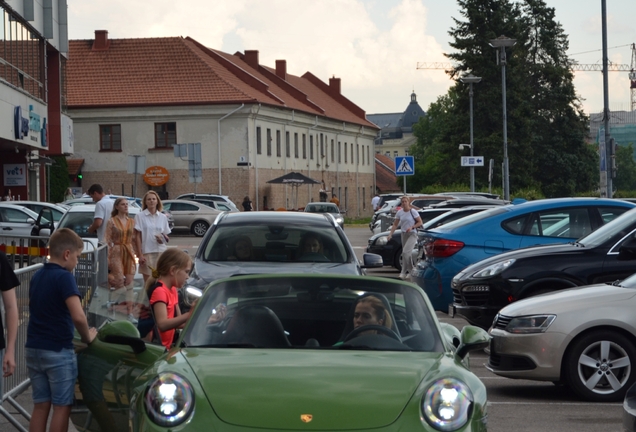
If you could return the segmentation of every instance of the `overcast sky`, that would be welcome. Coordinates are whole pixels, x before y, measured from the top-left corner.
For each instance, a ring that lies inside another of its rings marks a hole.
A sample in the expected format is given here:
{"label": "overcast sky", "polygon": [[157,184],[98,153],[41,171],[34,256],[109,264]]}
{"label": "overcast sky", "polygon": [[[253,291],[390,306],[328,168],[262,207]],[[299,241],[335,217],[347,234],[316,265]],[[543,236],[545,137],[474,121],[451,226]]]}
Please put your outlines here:
{"label": "overcast sky", "polygon": [[[447,61],[443,54],[450,51],[448,31],[453,25],[452,17],[461,18],[455,0],[152,0],[69,0],[69,38],[74,39],[93,39],[95,29],[108,30],[110,38],[189,36],[209,47],[231,53],[248,49],[258,50],[261,64],[274,68],[276,59],[286,59],[289,73],[297,75],[310,71],[327,83],[330,76],[341,77],[343,94],[370,114],[377,113],[402,112],[409,104],[411,91],[415,91],[424,110],[453,84],[442,70],[416,70],[417,62]],[[555,8],[557,20],[562,24],[570,40],[569,56],[583,64],[600,64],[602,59],[601,0],[547,0],[548,5]],[[623,65],[631,63],[631,44],[636,42],[636,0],[607,0],[609,60]],[[575,84],[588,113],[601,111],[603,107],[602,74],[598,72],[576,72]],[[630,92],[627,72],[610,72],[609,102],[611,110],[630,110]]]}

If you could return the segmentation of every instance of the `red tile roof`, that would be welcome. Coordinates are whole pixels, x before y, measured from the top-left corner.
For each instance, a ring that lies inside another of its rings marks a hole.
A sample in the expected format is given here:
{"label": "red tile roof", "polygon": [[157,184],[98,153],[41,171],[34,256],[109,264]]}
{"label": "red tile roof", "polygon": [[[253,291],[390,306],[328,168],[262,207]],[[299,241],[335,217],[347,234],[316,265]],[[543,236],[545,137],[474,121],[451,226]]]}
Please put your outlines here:
{"label": "red tile roof", "polygon": [[207,48],[191,38],[167,37],[163,38],[110,39],[103,49],[93,49],[94,40],[73,40],[69,42],[69,53],[67,67],[69,109],[116,107],[134,107],[149,106],[257,103],[301,111],[310,114],[355,124],[377,130],[377,126],[367,120],[364,111],[329,85],[308,72],[301,77],[286,74],[286,79],[280,78],[274,69],[258,65],[258,51],[230,54]]}
{"label": "red tile roof", "polygon": [[394,159],[381,154],[375,154],[376,182],[376,186],[380,191],[380,193],[398,192],[401,190],[397,183],[397,177],[395,173],[395,166]]}

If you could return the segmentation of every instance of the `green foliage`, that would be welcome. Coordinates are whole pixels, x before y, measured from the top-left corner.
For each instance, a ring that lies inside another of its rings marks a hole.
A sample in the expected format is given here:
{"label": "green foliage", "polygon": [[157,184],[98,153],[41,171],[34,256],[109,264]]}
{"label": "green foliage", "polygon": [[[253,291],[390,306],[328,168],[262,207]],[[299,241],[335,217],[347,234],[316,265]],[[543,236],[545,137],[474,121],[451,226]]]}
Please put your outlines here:
{"label": "green foliage", "polygon": [[65,156],[55,156],[51,158],[56,162],[50,167],[50,202],[56,203],[64,201],[64,193],[70,184],[68,168],[67,162]]}
{"label": "green foliage", "polygon": [[[515,191],[511,194],[510,199],[513,200],[516,198],[521,198],[525,199],[529,201],[533,200],[544,199],[545,197],[542,192],[538,189],[529,187],[529,188],[520,189]],[[503,191],[499,191],[496,193],[503,193]]]}
{"label": "green foliage", "polygon": [[633,157],[634,151],[634,146],[631,142],[628,146],[617,146],[616,156],[617,174],[613,181],[613,187],[619,191],[632,191],[636,189],[636,162]]}
{"label": "green foliage", "polygon": [[357,218],[345,217],[344,220],[345,225],[368,225],[371,221],[371,217],[363,217]]}
{"label": "green foliage", "polygon": [[458,143],[470,143],[470,113],[469,86],[460,82],[459,77],[468,72],[483,79],[473,87],[474,154],[485,157],[485,167],[475,167],[475,189],[488,188],[488,160],[494,160],[492,185],[502,185],[503,139],[502,68],[495,60],[495,49],[489,45],[489,41],[503,35],[517,40],[517,45],[507,49],[506,78],[507,130],[510,183],[511,191],[532,191],[531,196],[560,197],[596,189],[598,181],[598,157],[595,148],[585,143],[588,122],[574,89],[571,62],[567,56],[568,41],[561,25],[555,21],[554,9],[547,7],[544,0],[458,0],[462,19],[455,19],[455,26],[449,33],[453,39],[451,46],[457,51],[446,55],[458,65],[450,74],[456,84],[431,104],[427,113],[413,129],[418,140],[411,150],[416,159],[416,174],[408,181],[419,190],[429,185],[437,184],[447,186],[469,177],[469,168],[459,166],[459,158],[469,152],[458,150]]}

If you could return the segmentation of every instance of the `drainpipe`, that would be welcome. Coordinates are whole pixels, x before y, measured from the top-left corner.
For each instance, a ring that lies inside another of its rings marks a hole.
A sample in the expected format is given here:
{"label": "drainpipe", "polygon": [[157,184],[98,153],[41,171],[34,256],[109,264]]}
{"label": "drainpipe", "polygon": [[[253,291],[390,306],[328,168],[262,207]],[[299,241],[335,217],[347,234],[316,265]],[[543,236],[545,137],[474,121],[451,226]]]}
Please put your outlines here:
{"label": "drainpipe", "polygon": [[[254,151],[254,158],[255,180],[255,195],[256,211],[258,211],[260,206],[260,198],[258,184],[258,166],[257,162],[258,158],[258,153]],[[261,107],[260,102],[254,116],[254,131],[256,137],[258,115]],[[261,138],[261,146],[263,142]],[[262,152],[262,146],[261,149]],[[249,145],[248,148],[249,150]],[[249,168],[248,171],[249,173]]]}
{"label": "drainpipe", "polygon": [[[312,142],[310,138],[312,130],[314,130],[318,125],[317,120],[318,120],[316,115],[315,118],[315,124],[311,127],[307,129],[307,137],[310,143]],[[309,158],[307,163],[308,169],[308,177],[312,178],[311,177],[310,173],[311,169],[311,158]],[[308,185],[309,189],[309,197],[312,198],[312,190],[313,186],[314,185],[310,184]],[[311,150],[310,148],[310,156],[311,154],[312,148]]]}
{"label": "drainpipe", "polygon": [[364,126],[361,126],[360,132],[356,134],[355,140],[357,152],[357,156],[356,173],[356,184],[357,206],[357,217],[360,217],[361,213],[360,209],[359,178],[359,172],[360,166],[359,162],[360,158],[359,156],[360,152],[364,155],[364,149],[360,150],[358,140],[359,136],[364,133]]}
{"label": "drainpipe", "polygon": [[[287,159],[288,161],[287,152],[287,126],[295,122],[295,113],[292,109],[292,120],[283,124],[283,129],[284,151],[285,156],[284,159],[284,169],[285,175],[287,172]],[[288,187],[289,186],[285,185],[285,208],[288,208],[287,204],[288,200]],[[289,143],[290,159],[291,157],[291,137],[290,135]],[[293,199],[293,187],[292,189],[292,201]]]}
{"label": "drainpipe", "polygon": [[235,113],[244,107],[244,102],[241,106],[220,118],[218,121],[217,129],[218,137],[218,171],[219,195],[223,194],[222,193],[222,175],[221,169],[222,171],[221,150],[221,138],[220,125],[221,121]]}
{"label": "drainpipe", "polygon": [[[339,176],[340,173],[338,159],[336,159],[336,164],[337,164],[336,168],[337,174],[337,183],[336,187],[338,191],[340,191],[340,187]],[[337,147],[339,141],[339,139],[338,141],[340,133],[339,135],[337,132],[336,137],[336,141],[335,143]],[[345,131],[346,124],[347,123],[343,122],[343,126],[341,134]],[[340,195],[338,198],[341,199]],[[345,207],[345,211],[347,210]]]}

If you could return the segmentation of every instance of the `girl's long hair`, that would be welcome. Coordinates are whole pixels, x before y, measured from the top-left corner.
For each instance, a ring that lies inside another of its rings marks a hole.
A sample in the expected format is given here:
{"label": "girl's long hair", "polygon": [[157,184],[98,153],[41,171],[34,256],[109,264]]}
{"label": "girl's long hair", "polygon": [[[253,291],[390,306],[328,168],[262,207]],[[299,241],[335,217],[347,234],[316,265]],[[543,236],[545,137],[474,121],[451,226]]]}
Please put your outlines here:
{"label": "girl's long hair", "polygon": [[155,284],[158,278],[168,276],[172,268],[183,269],[187,268],[192,262],[191,257],[184,251],[176,247],[172,247],[165,250],[159,257],[155,269],[151,268],[152,274],[145,283],[145,290],[148,291],[151,286]]}

